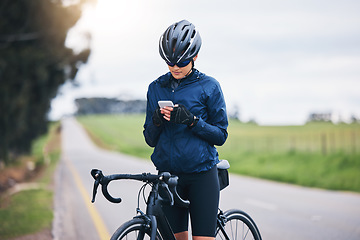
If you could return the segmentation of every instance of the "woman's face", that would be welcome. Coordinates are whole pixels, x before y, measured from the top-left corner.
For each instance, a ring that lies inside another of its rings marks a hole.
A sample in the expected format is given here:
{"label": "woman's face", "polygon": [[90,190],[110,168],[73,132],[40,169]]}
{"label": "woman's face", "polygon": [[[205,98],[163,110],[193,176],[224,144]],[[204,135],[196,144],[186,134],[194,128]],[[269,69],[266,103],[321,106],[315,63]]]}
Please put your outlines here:
{"label": "woman's face", "polygon": [[[172,75],[175,79],[181,79],[185,77],[191,71],[192,67],[192,63],[191,62],[186,66],[181,68],[176,65],[175,65],[172,67],[168,65],[168,67]],[[196,55],[193,59],[194,63],[196,61],[197,57]]]}

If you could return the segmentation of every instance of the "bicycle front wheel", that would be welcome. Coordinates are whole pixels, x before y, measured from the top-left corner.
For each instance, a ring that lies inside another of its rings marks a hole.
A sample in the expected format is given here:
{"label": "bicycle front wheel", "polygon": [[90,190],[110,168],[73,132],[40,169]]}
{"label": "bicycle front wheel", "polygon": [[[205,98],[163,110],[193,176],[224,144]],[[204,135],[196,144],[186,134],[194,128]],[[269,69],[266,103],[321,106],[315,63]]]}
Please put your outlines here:
{"label": "bicycle front wheel", "polygon": [[225,212],[222,216],[223,220],[218,223],[216,234],[216,239],[219,240],[227,239],[228,240],[260,240],[262,239],[259,231],[255,223],[251,217],[243,211],[239,210],[230,210]]}
{"label": "bicycle front wheel", "polygon": [[[151,230],[147,223],[146,223],[144,219],[139,218],[135,218],[120,226],[114,233],[110,240],[122,240],[120,239],[129,240],[150,240],[150,234]],[[157,232],[156,239],[157,240],[163,240],[159,232]]]}

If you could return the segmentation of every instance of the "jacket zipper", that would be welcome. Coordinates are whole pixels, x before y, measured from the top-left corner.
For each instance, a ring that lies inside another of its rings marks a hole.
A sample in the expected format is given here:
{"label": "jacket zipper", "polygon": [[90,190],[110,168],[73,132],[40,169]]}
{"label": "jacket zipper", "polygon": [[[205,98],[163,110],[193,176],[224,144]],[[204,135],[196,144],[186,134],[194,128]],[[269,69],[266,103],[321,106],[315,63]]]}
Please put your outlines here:
{"label": "jacket zipper", "polygon": [[[177,171],[180,169],[174,169],[174,158],[173,153],[175,152],[174,147],[173,134],[174,136],[174,128],[171,127],[170,132],[170,151],[171,149],[170,156],[170,168],[173,170]],[[182,81],[176,89],[171,89],[171,102],[172,100],[175,105],[176,103],[174,102],[175,98],[175,90],[183,88],[188,85],[194,83],[192,82],[184,84]],[[171,123],[169,124],[174,124],[172,123]],[[197,78],[199,78],[198,76]]]}
{"label": "jacket zipper", "polygon": [[[174,128],[171,126],[170,127],[170,167],[171,169],[177,171],[174,168],[173,159],[174,159],[173,155],[174,151],[174,141],[173,143]],[[174,101],[175,97],[174,98],[175,90],[176,89],[171,89],[171,102],[172,100],[175,105]],[[174,123],[170,123],[170,125],[172,125]]]}

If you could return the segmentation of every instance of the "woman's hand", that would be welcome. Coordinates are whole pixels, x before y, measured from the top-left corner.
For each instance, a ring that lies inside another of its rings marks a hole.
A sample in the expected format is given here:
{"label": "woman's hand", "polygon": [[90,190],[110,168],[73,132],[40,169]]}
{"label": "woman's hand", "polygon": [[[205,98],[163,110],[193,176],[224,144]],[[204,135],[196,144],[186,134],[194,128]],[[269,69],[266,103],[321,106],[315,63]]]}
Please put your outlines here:
{"label": "woman's hand", "polygon": [[180,104],[176,104],[173,109],[171,113],[170,121],[179,124],[184,124],[188,126],[192,126],[195,120],[195,117],[184,105]]}
{"label": "woman's hand", "polygon": [[173,107],[169,107],[161,108],[161,114],[163,114],[163,118],[168,121],[170,121],[179,124],[184,124],[190,127],[193,127],[197,122],[195,117],[184,105],[180,104],[177,104]]}
{"label": "woman's hand", "polygon": [[163,118],[168,121],[170,121],[171,115],[172,110],[173,112],[173,107],[170,107],[169,106],[159,109],[161,110],[161,114],[163,114]]}

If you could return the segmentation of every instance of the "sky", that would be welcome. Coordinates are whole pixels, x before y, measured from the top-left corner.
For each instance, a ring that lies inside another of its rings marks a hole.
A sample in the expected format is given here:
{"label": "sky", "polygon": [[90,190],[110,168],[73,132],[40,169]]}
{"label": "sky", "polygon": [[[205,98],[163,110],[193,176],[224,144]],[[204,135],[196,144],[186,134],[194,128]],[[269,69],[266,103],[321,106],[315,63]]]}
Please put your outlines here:
{"label": "sky", "polygon": [[81,68],[76,78],[79,88],[66,83],[60,90],[59,94],[52,102],[52,109],[49,115],[52,120],[76,111],[73,99],[83,97],[116,97],[128,99],[146,99],[147,85],[169,70],[160,56],[158,50],[158,42],[161,35],[169,25],[186,18],[195,25],[202,38],[202,45],[195,67],[200,71],[217,79],[222,87],[229,113],[238,110],[240,120],[247,121],[253,119],[261,125],[297,125],[305,123],[310,113],[332,113],[335,121],[347,121],[352,114],[360,119],[360,0],[271,0],[224,0],[220,1],[190,0],[177,1],[163,0],[98,0],[96,6],[86,8],[82,17],[74,28],[69,32],[66,45],[78,51],[89,44],[85,36],[88,31],[92,36],[91,47],[92,51],[88,63]]}

